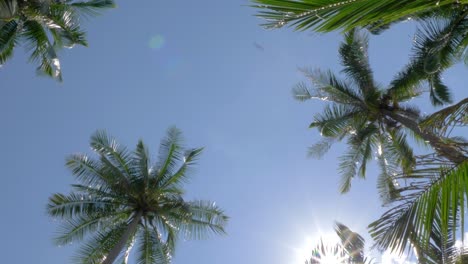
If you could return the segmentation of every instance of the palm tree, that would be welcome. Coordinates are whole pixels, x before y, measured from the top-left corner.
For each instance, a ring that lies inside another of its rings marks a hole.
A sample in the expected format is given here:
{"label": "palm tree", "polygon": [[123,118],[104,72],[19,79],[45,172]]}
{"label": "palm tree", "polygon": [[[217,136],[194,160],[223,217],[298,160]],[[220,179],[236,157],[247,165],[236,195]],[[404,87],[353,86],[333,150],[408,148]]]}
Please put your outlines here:
{"label": "palm tree", "polygon": [[422,0],[390,0],[384,1],[362,0],[333,0],[329,1],[315,0],[251,0],[255,3],[254,7],[260,9],[258,16],[266,19],[264,26],[276,28],[286,25],[294,26],[296,30],[315,30],[321,32],[327,32],[339,29],[346,31],[360,27],[365,27],[374,33],[378,33],[392,24],[404,20],[416,20],[420,22],[420,29],[415,33],[414,40],[415,44],[412,59],[399,78],[394,79],[394,85],[402,90],[411,90],[412,86],[427,82],[431,89],[431,100],[433,104],[438,105],[451,102],[450,94],[447,87],[443,84],[441,76],[442,72],[460,60],[468,61],[467,45],[468,41],[468,2],[455,0],[434,0],[430,1]]}
{"label": "palm tree", "polygon": [[366,165],[376,152],[382,172],[379,178],[379,189],[386,190],[384,200],[390,202],[394,187],[393,176],[400,165],[407,173],[414,165],[413,153],[407,142],[405,130],[408,130],[431,145],[444,157],[458,164],[466,160],[466,156],[454,146],[430,131],[421,128],[418,123],[421,119],[419,112],[416,108],[403,105],[404,102],[420,94],[421,90],[417,87],[409,90],[403,90],[392,84],[386,90],[375,83],[368,59],[367,50],[368,44],[367,35],[353,30],[345,35],[345,41],[341,44],[339,52],[344,69],[343,73],[348,77],[348,81],[341,81],[332,72],[314,71],[305,71],[306,75],[313,83],[313,87],[309,88],[306,84],[300,83],[293,91],[295,98],[302,101],[310,99],[318,99],[330,102],[322,113],[315,115],[310,127],[318,129],[323,137],[323,140],[311,148],[310,155],[321,156],[326,152],[334,142],[346,139],[349,147],[348,152],[341,157],[340,170],[343,176],[341,184],[341,193],[349,190],[352,178],[356,176],[365,177]]}
{"label": "palm tree", "polygon": [[346,264],[359,264],[372,263],[372,261],[364,256],[365,242],[364,238],[351,230],[346,226],[336,221],[335,226],[335,231],[341,242],[334,245],[326,245],[323,240],[312,250],[312,256],[310,260],[306,260],[305,264],[335,263]]}
{"label": "palm tree", "polygon": [[47,210],[49,215],[55,218],[63,219],[63,223],[55,240],[57,244],[62,245],[87,238],[88,242],[82,246],[75,259],[75,263],[95,263],[112,264],[120,256],[125,264],[133,245],[137,244],[137,263],[169,263],[174,250],[177,238],[182,235],[188,238],[201,238],[211,233],[224,234],[224,227],[228,218],[215,203],[207,201],[184,201],[183,183],[187,180],[187,172],[191,169],[203,148],[183,150],[181,134],[176,128],[170,128],[165,139],[161,143],[158,160],[154,163],[150,162],[149,151],[140,139],[135,150],[131,153],[103,132],[96,132],[91,138],[90,146],[98,156],[97,160],[81,153],[69,156],[66,163],[79,183],[72,185],[73,191],[67,195],[58,193],[50,196]]}
{"label": "palm tree", "polygon": [[113,0],[85,0],[81,1],[67,0],[30,0],[26,1],[18,0],[0,0],[0,65],[4,64],[6,61],[12,57],[15,47],[20,43],[24,43],[26,47],[30,52],[30,61],[39,64],[38,71],[61,81],[62,77],[61,67],[57,52],[60,48],[72,48],[75,44],[87,46],[85,34],[81,29],[79,25],[79,15],[94,15],[101,9],[109,8],[114,6]]}

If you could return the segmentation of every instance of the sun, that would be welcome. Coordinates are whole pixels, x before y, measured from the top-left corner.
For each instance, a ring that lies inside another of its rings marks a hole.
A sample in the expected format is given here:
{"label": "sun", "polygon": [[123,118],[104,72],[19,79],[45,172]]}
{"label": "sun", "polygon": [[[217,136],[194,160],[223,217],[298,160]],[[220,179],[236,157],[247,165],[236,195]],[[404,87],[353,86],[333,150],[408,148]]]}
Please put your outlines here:
{"label": "sun", "polygon": [[341,247],[339,239],[335,234],[330,233],[328,234],[320,234],[315,238],[309,237],[305,237],[303,245],[299,248],[295,248],[296,254],[297,263],[303,263],[307,260],[311,264],[337,264],[342,263],[347,258],[343,255],[344,249]]}

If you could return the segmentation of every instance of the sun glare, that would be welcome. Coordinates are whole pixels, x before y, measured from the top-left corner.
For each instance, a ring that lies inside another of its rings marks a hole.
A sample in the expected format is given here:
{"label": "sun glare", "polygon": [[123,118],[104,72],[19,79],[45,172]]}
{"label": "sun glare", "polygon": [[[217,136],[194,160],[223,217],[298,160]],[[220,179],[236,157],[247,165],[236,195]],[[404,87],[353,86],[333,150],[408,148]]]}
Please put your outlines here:
{"label": "sun glare", "polygon": [[[343,258],[336,249],[336,245],[339,244],[339,238],[334,234],[331,233],[327,234],[320,234],[316,237],[305,237],[304,241],[301,247],[295,249],[296,253],[296,263],[303,263],[307,260],[313,260],[312,264],[313,263],[326,264],[337,264],[341,263],[344,259]],[[323,250],[315,250],[323,241]]]}

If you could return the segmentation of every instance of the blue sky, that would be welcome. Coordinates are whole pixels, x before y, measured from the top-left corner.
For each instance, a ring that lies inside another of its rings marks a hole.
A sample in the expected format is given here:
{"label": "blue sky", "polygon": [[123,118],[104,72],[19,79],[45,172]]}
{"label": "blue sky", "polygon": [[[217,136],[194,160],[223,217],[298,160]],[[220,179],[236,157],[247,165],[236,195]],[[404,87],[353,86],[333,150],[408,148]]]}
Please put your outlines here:
{"label": "blue sky", "polygon": [[[332,233],[333,220],[341,221],[355,231],[366,234],[366,225],[382,213],[375,188],[377,172],[373,166],[366,181],[354,181],[350,194],[338,195],[337,157],[346,147],[338,144],[321,161],[307,158],[306,149],[320,138],[318,132],[307,128],[312,116],[324,106],[318,102],[299,103],[291,98],[291,87],[304,80],[297,68],[302,67],[340,69],[336,50],[341,39],[338,33],[323,35],[307,32],[300,33],[287,29],[269,31],[257,26],[261,21],[253,16],[254,12],[245,0],[225,1],[208,0],[192,2],[141,0],[136,4],[129,1],[117,1],[118,7],[84,23],[90,44],[88,48],[78,47],[60,52],[64,80],[63,84],[35,75],[35,66],[27,63],[27,56],[22,48],[16,50],[14,58],[0,69],[2,95],[0,99],[1,145],[0,161],[4,189],[0,192],[2,215],[0,222],[2,258],[5,263],[68,263],[76,246],[56,247],[51,240],[58,225],[44,213],[47,199],[54,192],[68,192],[74,179],[64,165],[65,156],[77,152],[91,153],[88,144],[90,135],[97,129],[104,129],[131,149],[141,137],[156,156],[160,140],[169,126],[175,125],[183,131],[188,146],[206,147],[191,181],[187,186],[188,198],[211,199],[222,207],[231,218],[227,229],[228,235],[200,241],[180,241],[173,263],[236,264],[281,264],[304,263],[297,256],[297,249],[318,240],[319,233]],[[407,61],[414,27],[411,23],[404,23],[370,40],[370,56],[377,80],[385,85]],[[457,99],[464,97],[465,68],[457,67],[445,76]],[[430,110],[426,94],[419,105]]]}

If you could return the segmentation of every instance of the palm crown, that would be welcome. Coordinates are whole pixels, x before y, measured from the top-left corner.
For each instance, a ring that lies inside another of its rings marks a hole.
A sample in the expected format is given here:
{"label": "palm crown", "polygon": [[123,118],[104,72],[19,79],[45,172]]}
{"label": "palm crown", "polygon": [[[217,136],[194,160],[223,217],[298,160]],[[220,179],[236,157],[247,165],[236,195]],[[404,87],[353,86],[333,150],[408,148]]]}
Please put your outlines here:
{"label": "palm crown", "polygon": [[[431,145],[441,156],[457,164],[461,163],[466,160],[465,154],[453,145],[448,143],[450,139],[441,137],[428,130],[422,129],[419,123],[422,119],[417,109],[402,103],[420,94],[422,90],[419,86],[413,86],[409,89],[402,89],[394,80],[386,90],[375,84],[367,53],[367,36],[355,30],[345,34],[345,40],[341,45],[339,50],[342,63],[344,67],[343,72],[347,76],[347,81],[341,81],[333,73],[319,71],[311,72],[306,70],[306,76],[315,84],[311,89],[301,83],[293,91],[295,96],[298,100],[319,99],[330,102],[321,114],[316,114],[310,126],[318,128],[324,139],[311,148],[311,154],[320,156],[329,149],[332,143],[346,138],[349,148],[348,152],[341,157],[340,169],[343,176],[340,191],[345,192],[349,190],[352,178],[357,176],[365,177],[366,165],[375,153],[382,171],[378,183],[384,202],[390,201],[395,194],[394,177],[400,167],[406,172],[410,171],[414,165],[413,153],[407,142],[406,130]],[[398,74],[396,78],[400,80],[404,74]]]}
{"label": "palm crown", "polygon": [[67,0],[34,0],[30,1],[12,0],[0,0],[0,65],[5,63],[8,59],[12,57],[14,49],[20,42],[24,42],[27,49],[31,52],[30,60],[39,64],[38,72],[43,73],[59,80],[62,80],[62,74],[60,62],[57,53],[58,49],[65,47],[70,48],[76,44],[87,46],[85,34],[81,29],[79,25],[79,15],[91,15],[96,14],[99,9],[114,7],[113,0],[85,0],[81,1]]}
{"label": "palm crown", "polygon": [[392,184],[391,176],[392,172],[392,166],[403,165],[405,169],[410,169],[413,163],[413,153],[406,141],[406,136],[402,130],[402,126],[384,112],[398,112],[403,116],[413,119],[419,115],[414,108],[402,106],[401,103],[417,95],[420,91],[414,90],[403,93],[395,93],[393,89],[382,89],[374,82],[367,55],[367,37],[354,30],[346,34],[345,39],[340,48],[340,55],[344,68],[343,72],[349,78],[346,82],[339,80],[332,72],[313,71],[315,72],[306,71],[306,76],[311,79],[314,85],[311,89],[304,84],[299,84],[293,91],[295,96],[298,100],[319,99],[329,102],[322,114],[316,114],[310,126],[318,128],[324,139],[311,148],[311,154],[320,156],[329,149],[332,143],[346,138],[350,149],[341,159],[340,167],[343,177],[340,191],[345,192],[349,190],[352,178],[357,175],[364,177],[367,163],[376,152],[382,169],[382,173],[380,183],[382,188],[391,188]]}
{"label": "palm crown", "polygon": [[72,185],[73,191],[69,194],[55,194],[49,198],[48,211],[49,215],[64,220],[56,240],[57,244],[65,244],[88,237],[88,242],[82,246],[75,259],[75,263],[112,263],[120,256],[126,264],[128,255],[135,242],[137,246],[137,263],[169,263],[177,238],[181,235],[191,238],[200,238],[210,233],[223,234],[227,218],[223,211],[213,203],[208,201],[184,201],[183,196],[184,191],[182,185],[187,178],[187,174],[201,152],[201,148],[191,149],[184,151],[181,144],[181,133],[172,127],[161,144],[158,160],[152,165],[147,148],[140,140],[132,153],[120,146],[103,132],[97,132],[91,138],[91,147],[100,159],[94,159],[82,154],[71,155],[67,160],[67,165],[80,183]]}

